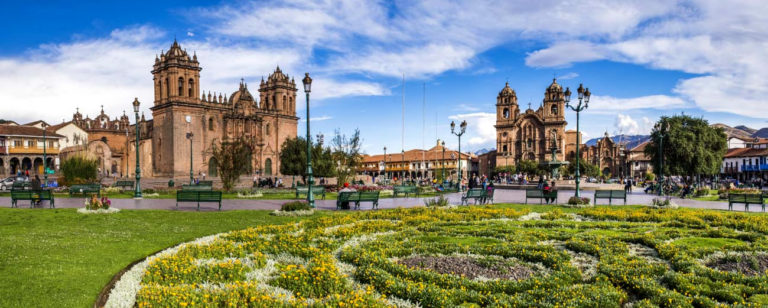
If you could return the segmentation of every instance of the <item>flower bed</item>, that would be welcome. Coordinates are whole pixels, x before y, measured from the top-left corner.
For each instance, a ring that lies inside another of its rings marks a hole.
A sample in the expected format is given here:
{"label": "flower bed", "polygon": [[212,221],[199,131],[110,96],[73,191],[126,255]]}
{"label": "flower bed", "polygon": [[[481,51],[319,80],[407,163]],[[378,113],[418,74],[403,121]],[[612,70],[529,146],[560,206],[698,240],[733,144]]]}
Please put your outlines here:
{"label": "flower bed", "polygon": [[768,216],[682,209],[618,209],[606,207],[579,209],[566,213],[559,209],[535,215],[527,210],[490,207],[462,207],[442,210],[423,208],[387,210],[318,217],[290,225],[264,226],[221,234],[208,241],[187,245],[149,260],[143,269],[135,299],[135,306],[227,306],[246,307],[321,306],[362,306],[366,307],[403,306],[439,307],[454,306],[621,307],[629,304],[634,307],[713,307],[720,304],[762,307],[768,304],[768,278],[765,271],[768,266]]}

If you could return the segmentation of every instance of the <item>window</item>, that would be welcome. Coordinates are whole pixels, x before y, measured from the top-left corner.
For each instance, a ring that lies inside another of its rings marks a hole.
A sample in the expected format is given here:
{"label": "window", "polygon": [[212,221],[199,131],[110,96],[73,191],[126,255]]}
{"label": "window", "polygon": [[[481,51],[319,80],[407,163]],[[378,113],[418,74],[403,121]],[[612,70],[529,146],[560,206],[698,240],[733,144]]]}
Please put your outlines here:
{"label": "window", "polygon": [[510,112],[508,108],[504,108],[503,111],[503,118],[507,119],[508,117],[509,119]]}
{"label": "window", "polygon": [[270,125],[268,122],[265,127],[265,133],[268,137],[270,134]]}
{"label": "window", "polygon": [[163,94],[162,80],[159,80],[158,83],[158,89],[160,98],[162,98]]}
{"label": "window", "polygon": [[287,96],[284,95],[281,104],[283,110],[286,110],[287,106]]}
{"label": "window", "polygon": [[165,96],[168,97],[170,96],[170,87],[169,80],[167,77],[165,80]]}
{"label": "window", "polygon": [[208,129],[211,131],[215,130],[214,129],[214,121],[212,117],[208,119]]}
{"label": "window", "polygon": [[48,147],[50,148],[54,148],[54,143],[55,145],[54,141],[49,141]]}
{"label": "window", "polygon": [[508,151],[507,145],[503,145],[503,149],[502,152],[505,153]]}
{"label": "window", "polygon": [[551,108],[551,114],[553,115],[557,115],[558,113],[558,109],[557,105],[552,105]]}
{"label": "window", "polygon": [[30,148],[34,148],[35,146],[35,141],[31,140],[28,140],[27,143],[27,147]]}
{"label": "window", "polygon": [[178,96],[183,96],[184,79],[181,76],[178,81]]}
{"label": "window", "polygon": [[194,97],[193,95],[194,85],[194,81],[193,79],[189,79],[188,84],[189,82],[188,95],[190,97]]}

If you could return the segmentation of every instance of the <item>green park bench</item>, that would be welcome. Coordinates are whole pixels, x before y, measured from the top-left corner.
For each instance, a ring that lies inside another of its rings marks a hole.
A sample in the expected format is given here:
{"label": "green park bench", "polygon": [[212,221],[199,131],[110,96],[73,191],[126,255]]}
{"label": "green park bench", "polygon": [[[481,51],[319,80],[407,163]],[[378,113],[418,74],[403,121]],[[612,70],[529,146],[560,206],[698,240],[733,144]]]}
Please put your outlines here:
{"label": "green park bench", "polygon": [[594,196],[594,200],[596,205],[598,199],[608,199],[609,201],[609,205],[611,205],[612,204],[612,200],[616,199],[620,199],[623,200],[625,206],[626,204],[626,192],[623,190],[596,190]]}
{"label": "green park bench", "polygon": [[117,180],[113,185],[113,187],[116,187],[122,189],[133,189],[135,184],[135,181],[131,180]]}
{"label": "green park bench", "polygon": [[35,201],[49,200],[49,208],[55,208],[54,198],[52,192],[49,190],[39,190],[35,191],[31,190],[11,190],[11,207],[18,207],[17,201],[22,200],[30,200],[30,206],[34,206]]}
{"label": "green park bench", "polygon": [[419,196],[418,187],[416,186],[412,186],[408,185],[404,186],[400,185],[402,186],[393,186],[393,197],[397,197],[399,193],[400,194],[405,195],[403,196],[407,197],[414,194],[418,197]]}
{"label": "green park bench", "polygon": [[219,207],[218,206],[219,211],[221,210],[222,198],[222,191],[202,190],[181,190],[177,191],[176,200],[176,207],[178,210],[178,202],[197,202],[197,210],[199,211],[201,202],[209,202],[218,203]]}
{"label": "green park bench", "polygon": [[206,186],[213,186],[213,181],[211,180],[201,180],[195,185]]}
{"label": "green park bench", "polygon": [[101,184],[77,184],[71,186],[68,191],[70,196],[80,194],[84,197],[88,196],[88,194],[96,194],[100,197],[101,188]]}
{"label": "green park bench", "polygon": [[212,191],[212,186],[208,185],[187,184],[186,184],[182,184],[182,191]]}
{"label": "green park bench", "polygon": [[12,185],[11,190],[27,190],[31,189],[31,182],[27,181],[15,181]]}
{"label": "green park bench", "polygon": [[728,209],[733,211],[733,204],[745,204],[745,211],[748,211],[750,204],[760,204],[762,207],[762,211],[765,212],[765,204],[764,200],[765,194],[728,194]]}
{"label": "green park bench", "polygon": [[462,196],[461,201],[461,205],[468,205],[469,199],[473,199],[475,204],[479,203],[483,203],[486,197],[486,192],[481,188],[472,188],[474,189],[470,189]]}
{"label": "green park bench", "polygon": [[337,198],[337,210],[341,208],[344,202],[355,202],[355,209],[359,209],[361,202],[372,202],[372,209],[378,209],[378,202],[380,194],[380,191],[360,191],[356,192],[340,192]]}
{"label": "green park bench", "polygon": [[[325,191],[325,187],[323,186],[312,186],[312,191],[313,195],[317,196],[321,196],[324,201],[326,196]],[[308,190],[306,186],[297,186],[295,189],[295,198],[297,198],[298,199],[300,195],[306,195],[308,194]]]}
{"label": "green park bench", "polygon": [[542,204],[544,200],[549,199],[553,199],[556,204],[557,200],[557,190],[552,190],[546,194],[543,190],[539,189],[526,189],[526,199],[525,204],[528,204],[528,199],[538,199],[540,200],[540,204]]}

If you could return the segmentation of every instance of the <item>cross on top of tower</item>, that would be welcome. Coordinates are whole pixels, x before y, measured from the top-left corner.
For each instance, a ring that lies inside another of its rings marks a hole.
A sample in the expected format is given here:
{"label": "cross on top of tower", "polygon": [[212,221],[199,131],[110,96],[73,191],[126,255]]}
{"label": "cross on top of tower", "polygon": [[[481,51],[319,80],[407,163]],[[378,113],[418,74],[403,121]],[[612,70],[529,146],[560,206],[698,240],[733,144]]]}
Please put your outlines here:
{"label": "cross on top of tower", "polygon": [[531,102],[529,101],[528,105],[528,109],[531,109]]}

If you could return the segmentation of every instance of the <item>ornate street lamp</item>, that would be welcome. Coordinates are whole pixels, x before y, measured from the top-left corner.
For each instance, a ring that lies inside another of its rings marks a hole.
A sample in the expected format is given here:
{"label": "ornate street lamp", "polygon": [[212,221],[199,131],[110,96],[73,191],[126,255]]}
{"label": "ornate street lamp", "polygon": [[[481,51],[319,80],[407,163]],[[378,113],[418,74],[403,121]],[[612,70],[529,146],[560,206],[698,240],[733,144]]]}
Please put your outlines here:
{"label": "ornate street lamp", "polygon": [[312,80],[307,72],[305,76],[302,81],[304,86],[304,90],[306,95],[306,122],[307,130],[306,134],[307,138],[307,185],[308,187],[307,200],[311,208],[315,208],[315,202],[312,190],[312,185],[314,184],[312,167],[311,156],[311,149],[310,126],[310,107],[309,98],[310,96]]}
{"label": "ornate street lamp", "polygon": [[45,122],[42,122],[41,127],[42,125],[43,131],[43,152],[44,182],[44,186],[42,187],[47,187],[48,183],[47,178],[48,180],[47,169],[47,154],[46,147],[47,139],[46,130],[47,126]]}
{"label": "ornate street lamp", "polygon": [[[442,150],[442,163],[441,161],[442,168],[442,172],[441,170],[442,176],[442,181],[444,182],[446,181],[445,172],[445,142],[443,141],[441,142]],[[441,184],[442,186],[442,183]]]}
{"label": "ornate street lamp", "polygon": [[140,167],[139,148],[140,125],[139,124],[139,109],[140,103],[136,97],[133,103],[132,103],[135,114],[136,122],[135,121],[136,131],[136,137],[135,141],[136,149],[135,154],[136,158],[135,187],[134,195],[134,199],[142,199],[142,194],[140,186],[140,181],[141,177],[140,175],[141,171]]}
{"label": "ornate street lamp", "polygon": [[386,146],[383,147],[384,155],[384,166],[383,170],[384,174],[384,179],[387,180],[387,175],[386,166],[387,158],[386,154],[387,148]]}
{"label": "ornate street lamp", "polygon": [[662,197],[664,188],[663,185],[664,181],[663,168],[663,140],[669,133],[669,123],[665,121],[663,123],[658,121],[654,127],[657,132],[659,137],[659,186],[658,195]]}
{"label": "ornate street lamp", "polygon": [[457,136],[458,136],[458,151],[459,155],[458,160],[458,175],[459,191],[462,191],[461,180],[461,137],[466,131],[467,124],[465,120],[460,124],[460,129],[457,133],[455,130],[456,123],[453,120],[450,125],[451,129],[451,133]]}
{"label": "ornate street lamp", "polygon": [[581,143],[579,129],[579,118],[580,112],[588,108],[588,104],[590,99],[591,93],[588,88],[585,89],[581,83],[577,90],[579,103],[575,106],[570,104],[571,91],[567,87],[565,92],[563,93],[565,98],[566,106],[570,108],[576,112],[577,120],[576,122],[577,128],[576,157],[576,167],[575,171],[576,185],[576,189],[575,196],[580,198],[580,147]]}

